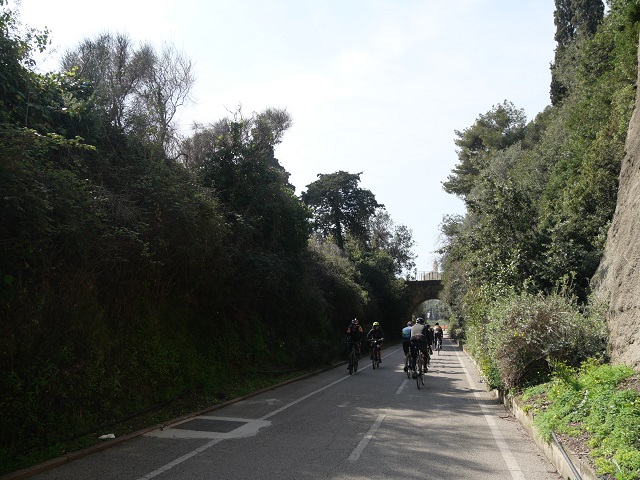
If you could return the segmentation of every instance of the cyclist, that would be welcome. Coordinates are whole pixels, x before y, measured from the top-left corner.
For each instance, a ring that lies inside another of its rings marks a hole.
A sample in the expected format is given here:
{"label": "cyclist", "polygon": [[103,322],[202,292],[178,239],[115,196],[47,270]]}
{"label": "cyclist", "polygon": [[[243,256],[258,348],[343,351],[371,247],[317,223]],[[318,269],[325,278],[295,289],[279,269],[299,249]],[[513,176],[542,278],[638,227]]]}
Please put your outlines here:
{"label": "cyclist", "polygon": [[402,345],[405,356],[405,362],[404,371],[407,372],[409,366],[407,360],[407,355],[409,354],[411,341],[410,342],[411,334],[411,328],[413,324],[410,320],[407,324],[407,326],[402,329]]}
{"label": "cyclist", "polygon": [[431,355],[433,355],[432,345],[434,341],[434,332],[433,328],[430,327],[429,323],[425,322],[425,325],[428,331],[428,338],[430,338],[428,345],[429,353]]}
{"label": "cyclist", "polygon": [[[380,325],[377,321],[373,323],[372,329],[368,332],[367,337],[368,341],[373,339],[378,340],[379,362],[381,364],[382,354],[381,350],[382,346],[382,341],[384,338],[384,333]],[[373,353],[372,351],[371,359],[373,359]]]}
{"label": "cyclist", "polygon": [[347,347],[349,350],[351,342],[353,343],[358,359],[360,359],[360,341],[363,334],[364,333],[362,328],[359,324],[357,318],[354,318],[351,322],[347,329],[346,333],[347,337]]}
{"label": "cyclist", "polygon": [[416,361],[419,349],[424,354],[425,358],[424,372],[428,370],[427,366],[430,350],[430,346],[433,341],[433,332],[421,317],[416,320],[416,324],[412,326],[410,339],[411,343],[411,360],[412,368],[414,371],[414,377],[415,379]]}
{"label": "cyclist", "polygon": [[443,331],[438,322],[436,322],[433,329],[434,335],[434,346],[438,340],[440,341],[440,345],[442,345],[443,337]]}

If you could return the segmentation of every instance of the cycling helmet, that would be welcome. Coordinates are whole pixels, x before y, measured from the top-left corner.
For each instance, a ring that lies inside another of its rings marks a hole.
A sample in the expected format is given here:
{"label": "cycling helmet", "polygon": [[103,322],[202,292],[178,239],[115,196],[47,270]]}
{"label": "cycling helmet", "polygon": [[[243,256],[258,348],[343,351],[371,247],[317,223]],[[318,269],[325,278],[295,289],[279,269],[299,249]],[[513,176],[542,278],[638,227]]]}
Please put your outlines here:
{"label": "cycling helmet", "polygon": [[416,321],[418,322],[416,323],[423,324],[424,324],[424,319],[421,317],[419,317]]}
{"label": "cycling helmet", "polygon": [[378,323],[377,321],[373,323],[374,328],[375,326],[379,326],[379,321]]}
{"label": "cycling helmet", "polygon": [[351,322],[352,325],[357,325],[358,323],[358,322],[357,318],[354,318]]}
{"label": "cycling helmet", "polygon": [[434,326],[439,326],[439,323],[437,322],[435,322]]}
{"label": "cycling helmet", "polygon": [[408,328],[409,327],[413,326],[413,324],[410,320],[407,324]]}

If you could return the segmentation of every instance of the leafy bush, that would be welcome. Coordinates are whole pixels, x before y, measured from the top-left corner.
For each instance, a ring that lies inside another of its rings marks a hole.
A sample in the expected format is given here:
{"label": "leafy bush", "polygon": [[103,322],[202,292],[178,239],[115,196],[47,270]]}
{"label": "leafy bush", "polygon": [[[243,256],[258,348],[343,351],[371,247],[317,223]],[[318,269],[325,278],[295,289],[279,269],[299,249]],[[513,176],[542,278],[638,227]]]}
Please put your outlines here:
{"label": "leafy bush", "polygon": [[495,370],[499,378],[499,384],[506,389],[527,384],[552,371],[556,365],[563,363],[576,366],[586,359],[602,353],[606,346],[607,332],[603,316],[597,307],[582,312],[574,299],[558,293],[547,296],[523,293],[495,301],[488,315],[489,321],[486,327],[486,339],[488,356],[491,360],[490,370]]}

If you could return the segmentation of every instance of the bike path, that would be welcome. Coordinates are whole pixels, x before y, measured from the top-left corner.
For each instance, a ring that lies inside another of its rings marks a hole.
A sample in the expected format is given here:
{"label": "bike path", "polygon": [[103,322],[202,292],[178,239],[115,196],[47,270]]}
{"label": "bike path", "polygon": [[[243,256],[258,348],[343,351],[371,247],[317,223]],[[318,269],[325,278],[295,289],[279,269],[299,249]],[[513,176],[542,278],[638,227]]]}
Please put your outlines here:
{"label": "bike path", "polygon": [[446,337],[441,355],[434,356],[423,388],[418,390],[414,380],[408,379],[402,370],[405,358],[400,346],[389,346],[384,349],[382,366],[374,371],[366,358],[361,361],[359,371],[350,377],[344,365],[294,383],[287,384],[164,428],[151,431],[140,437],[35,476],[40,480],[60,478],[70,479],[103,478],[133,479],[234,478],[283,479],[292,478],[360,479],[423,478],[428,477],[469,480],[490,478],[495,479],[556,480],[560,477],[518,422],[505,411],[485,388],[472,361]]}

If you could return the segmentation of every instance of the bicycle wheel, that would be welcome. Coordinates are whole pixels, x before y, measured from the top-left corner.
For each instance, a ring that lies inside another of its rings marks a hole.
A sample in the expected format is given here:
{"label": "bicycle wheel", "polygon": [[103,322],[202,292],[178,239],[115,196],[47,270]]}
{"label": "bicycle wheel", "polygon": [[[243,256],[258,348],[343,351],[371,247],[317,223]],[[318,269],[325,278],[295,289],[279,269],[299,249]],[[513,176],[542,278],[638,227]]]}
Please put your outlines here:
{"label": "bicycle wheel", "polygon": [[372,366],[374,370],[375,370],[377,366],[377,362],[375,346],[374,349],[372,352],[371,359],[372,357]]}
{"label": "bicycle wheel", "polygon": [[405,357],[405,361],[406,373],[408,378],[411,378],[411,372],[412,374],[411,367],[411,360],[409,355],[406,355]]}
{"label": "bicycle wheel", "polygon": [[349,364],[348,366],[349,374],[350,375],[352,375],[354,368],[355,356],[355,352],[353,348],[352,348],[349,354],[348,360]]}
{"label": "bicycle wheel", "polygon": [[416,369],[416,380],[418,391],[421,387],[422,374],[423,364],[423,354],[419,352],[419,356],[417,360]]}
{"label": "bicycle wheel", "polygon": [[358,366],[358,356],[354,351],[354,360],[353,367],[354,373],[357,372]]}

